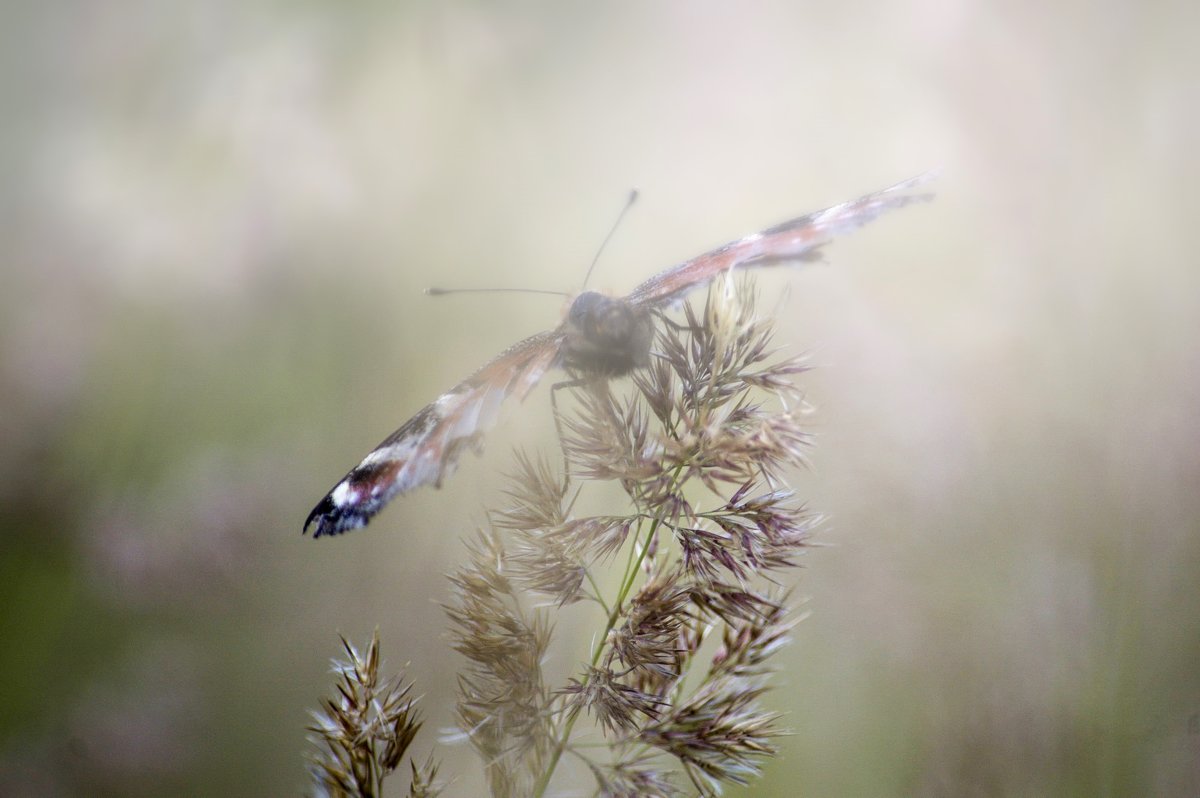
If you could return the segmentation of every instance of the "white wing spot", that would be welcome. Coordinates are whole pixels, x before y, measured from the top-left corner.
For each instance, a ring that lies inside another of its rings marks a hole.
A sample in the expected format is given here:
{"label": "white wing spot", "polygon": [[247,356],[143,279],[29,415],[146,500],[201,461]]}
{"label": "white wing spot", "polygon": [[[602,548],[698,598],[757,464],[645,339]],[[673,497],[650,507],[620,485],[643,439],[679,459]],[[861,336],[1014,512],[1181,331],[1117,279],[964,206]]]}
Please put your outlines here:
{"label": "white wing spot", "polygon": [[330,498],[335,506],[340,508],[344,507],[356,498],[351,496],[351,489],[348,481],[343,481],[337,485],[331,493]]}

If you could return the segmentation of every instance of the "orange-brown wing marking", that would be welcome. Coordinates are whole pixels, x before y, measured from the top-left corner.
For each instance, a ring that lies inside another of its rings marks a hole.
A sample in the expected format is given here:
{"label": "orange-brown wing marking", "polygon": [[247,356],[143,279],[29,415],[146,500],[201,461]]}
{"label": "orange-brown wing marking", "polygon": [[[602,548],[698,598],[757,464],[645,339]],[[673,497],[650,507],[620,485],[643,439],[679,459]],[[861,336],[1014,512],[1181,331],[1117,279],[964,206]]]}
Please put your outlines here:
{"label": "orange-brown wing marking", "polygon": [[514,345],[420,411],[372,451],[331,490],[312,511],[305,523],[305,531],[315,524],[314,537],[332,535],[363,526],[395,496],[427,484],[440,485],[443,478],[452,471],[463,448],[477,446],[483,432],[494,424],[501,404],[513,394],[522,400],[559,357],[563,334],[557,330],[530,337]]}
{"label": "orange-brown wing marking", "polygon": [[873,220],[886,211],[912,203],[931,199],[933,195],[905,193],[932,178],[933,174],[925,174],[850,201],[788,221],[758,233],[753,234],[656,274],[634,289],[626,299],[636,305],[656,305],[676,299],[692,289],[706,284],[723,271],[740,267],[773,265],[792,262],[817,260],[820,256],[820,249],[835,237],[852,231]]}

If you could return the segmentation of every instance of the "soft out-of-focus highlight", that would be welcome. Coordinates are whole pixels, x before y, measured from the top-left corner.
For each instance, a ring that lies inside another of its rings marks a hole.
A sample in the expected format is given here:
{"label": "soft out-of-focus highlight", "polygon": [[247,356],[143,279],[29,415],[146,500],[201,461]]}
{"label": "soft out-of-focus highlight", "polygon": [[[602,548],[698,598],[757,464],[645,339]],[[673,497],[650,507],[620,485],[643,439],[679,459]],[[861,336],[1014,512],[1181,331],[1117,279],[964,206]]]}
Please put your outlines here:
{"label": "soft out-of-focus highlight", "polygon": [[[424,287],[510,286],[577,291],[596,247],[632,185],[642,197],[603,255],[589,288],[622,294],[655,271],[746,233],[937,167],[936,201],[882,220],[829,248],[828,263],[760,275],[761,309],[778,314],[778,343],[811,353],[808,386],[817,446],[797,488],[827,520],[794,577],[809,609],[777,679],[789,730],[753,795],[1194,795],[1200,792],[1200,299],[1195,31],[1200,13],[1185,4],[1062,7],[969,0],[950,7],[916,0],[896,5],[683,2],[592,4],[113,2],[54,6],[25,0],[0,10],[0,260],[0,793],[8,795],[274,795],[303,791],[306,713],[330,690],[340,634],[363,649],[377,627],[387,672],[403,671],[423,697],[422,752],[454,721],[454,674],[462,665],[446,638],[447,574],[503,486],[511,448],[544,449],[555,439],[547,389],[504,411],[499,428],[443,488],[405,495],[362,530],[331,540],[301,537],[304,515],[351,465],[410,415],[514,340],[559,323],[563,303],[540,295],[423,297]],[[479,764],[464,744],[439,747],[451,794],[480,795]],[[559,651],[545,667],[567,673],[585,654]]]}

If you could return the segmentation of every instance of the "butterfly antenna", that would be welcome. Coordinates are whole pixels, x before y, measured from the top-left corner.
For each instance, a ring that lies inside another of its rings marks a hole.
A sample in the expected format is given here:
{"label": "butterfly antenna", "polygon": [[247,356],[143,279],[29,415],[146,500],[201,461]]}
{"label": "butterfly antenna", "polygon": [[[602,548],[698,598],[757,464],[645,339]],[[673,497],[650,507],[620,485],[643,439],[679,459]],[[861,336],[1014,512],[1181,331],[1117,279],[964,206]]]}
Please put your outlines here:
{"label": "butterfly antenna", "polygon": [[638,198],[638,192],[636,188],[631,190],[629,195],[624,205],[608,233],[603,240],[594,257],[582,283],[585,288],[591,275],[601,255],[626,214]]}
{"label": "butterfly antenna", "polygon": [[566,297],[572,296],[568,292],[549,290],[501,287],[489,288],[470,288],[448,289],[436,287],[430,287],[423,290],[427,296],[439,296],[464,293],[493,293],[502,292],[542,294]]}

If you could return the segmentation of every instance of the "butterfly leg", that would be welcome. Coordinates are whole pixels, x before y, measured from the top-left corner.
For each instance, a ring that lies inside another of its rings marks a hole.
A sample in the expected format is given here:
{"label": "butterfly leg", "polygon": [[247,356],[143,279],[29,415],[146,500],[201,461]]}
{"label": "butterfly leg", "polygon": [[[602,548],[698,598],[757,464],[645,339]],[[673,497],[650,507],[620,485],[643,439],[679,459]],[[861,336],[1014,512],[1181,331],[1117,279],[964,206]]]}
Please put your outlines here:
{"label": "butterfly leg", "polygon": [[671,328],[677,332],[686,332],[692,329],[691,325],[679,322],[664,313],[659,313],[655,315],[659,323]]}
{"label": "butterfly leg", "polygon": [[584,380],[577,378],[556,382],[550,388],[550,399],[552,407],[552,412],[560,449],[563,454],[563,479],[565,488],[569,480],[570,469],[561,421],[561,412],[557,402],[556,395],[560,389],[575,388],[584,385]]}

